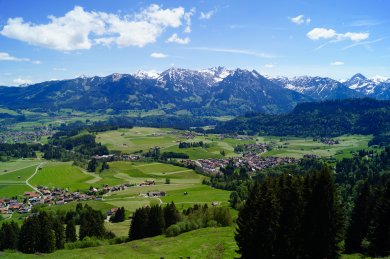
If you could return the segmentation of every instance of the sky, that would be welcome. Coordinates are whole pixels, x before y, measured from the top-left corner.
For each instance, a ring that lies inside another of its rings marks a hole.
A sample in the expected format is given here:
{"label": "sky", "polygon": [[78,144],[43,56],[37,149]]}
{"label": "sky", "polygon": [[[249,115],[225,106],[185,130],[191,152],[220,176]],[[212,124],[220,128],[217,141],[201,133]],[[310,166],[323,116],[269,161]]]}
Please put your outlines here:
{"label": "sky", "polygon": [[139,70],[163,71],[171,67],[202,69],[219,66],[256,70],[262,74],[273,76],[296,76],[305,75],[330,77],[341,80],[346,79],[359,72],[368,77],[381,76],[390,77],[390,1],[384,0],[330,0],[326,1],[312,0],[263,0],[167,1],[104,0],[64,1],[42,0],[38,1],[24,0],[0,0],[0,85],[8,86],[35,83],[50,80],[73,78],[83,75],[90,76],[104,76],[115,73],[134,73]]}

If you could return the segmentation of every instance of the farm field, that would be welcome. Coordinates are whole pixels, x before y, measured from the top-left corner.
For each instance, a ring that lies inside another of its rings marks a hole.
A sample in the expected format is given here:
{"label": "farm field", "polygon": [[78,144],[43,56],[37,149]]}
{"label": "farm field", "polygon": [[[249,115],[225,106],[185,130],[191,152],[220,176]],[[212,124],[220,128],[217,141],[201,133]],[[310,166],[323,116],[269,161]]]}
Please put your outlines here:
{"label": "farm field", "polygon": [[71,191],[83,190],[87,190],[90,186],[87,182],[94,178],[91,176],[83,173],[80,168],[71,165],[71,163],[53,162],[49,162],[42,167],[38,172],[29,182],[34,186],[42,185],[50,188],[54,187],[58,187],[64,189],[68,188]]}
{"label": "farm field", "polygon": [[38,166],[40,161],[36,160],[17,160],[13,161],[0,163],[1,168],[0,171],[0,197],[13,197],[18,195],[22,195],[26,191],[30,191],[32,190],[29,186],[25,184],[25,181],[34,173],[37,166]]}
{"label": "farm field", "polygon": [[259,142],[267,142],[273,149],[261,155],[266,156],[286,156],[300,158],[305,154],[313,154],[322,157],[328,157],[333,156],[336,158],[352,157],[351,152],[363,149],[367,149],[368,143],[372,138],[372,136],[362,135],[346,135],[335,138],[341,143],[334,145],[329,145],[319,142],[313,140],[313,138],[277,137],[258,137]]}
{"label": "farm field", "polygon": [[[307,154],[312,154],[324,157],[328,157],[333,156],[337,158],[352,157],[351,152],[368,147],[368,143],[373,137],[369,135],[347,135],[335,138],[341,143],[334,145],[329,145],[316,141],[311,138],[284,137],[268,136],[255,136],[250,140],[243,140],[231,138],[220,138],[220,135],[211,134],[204,136],[196,136],[192,139],[186,139],[182,134],[178,134],[179,131],[171,129],[164,129],[135,127],[131,129],[121,129],[114,131],[110,131],[98,134],[97,140],[106,145],[113,150],[119,150],[123,152],[132,153],[140,150],[145,151],[157,146],[161,148],[161,152],[174,152],[189,154],[189,159],[223,158],[221,151],[225,151],[225,157],[239,156],[241,155],[234,152],[234,147],[239,144],[245,144],[259,142],[265,142],[273,148],[262,156],[286,156],[300,158]],[[178,146],[179,142],[199,142],[199,140],[210,145],[206,148],[200,147],[180,149]]]}

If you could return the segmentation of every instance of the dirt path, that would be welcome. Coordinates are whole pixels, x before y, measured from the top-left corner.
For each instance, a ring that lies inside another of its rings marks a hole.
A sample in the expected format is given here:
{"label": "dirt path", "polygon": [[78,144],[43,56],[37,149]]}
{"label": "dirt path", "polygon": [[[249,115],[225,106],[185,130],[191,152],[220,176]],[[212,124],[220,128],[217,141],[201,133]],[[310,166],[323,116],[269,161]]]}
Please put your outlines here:
{"label": "dirt path", "polygon": [[43,195],[40,191],[29,183],[29,182],[38,172],[39,168],[40,168],[46,163],[44,162],[42,163],[40,163],[36,168],[34,173],[27,179],[26,178],[25,184],[27,185],[41,195]]}

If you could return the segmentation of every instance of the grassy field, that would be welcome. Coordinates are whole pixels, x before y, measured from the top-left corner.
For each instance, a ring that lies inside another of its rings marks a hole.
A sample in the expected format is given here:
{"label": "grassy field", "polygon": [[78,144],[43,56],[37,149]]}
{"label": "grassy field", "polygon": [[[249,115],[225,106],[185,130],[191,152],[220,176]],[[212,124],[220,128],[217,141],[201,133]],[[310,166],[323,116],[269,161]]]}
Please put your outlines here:
{"label": "grassy field", "polygon": [[36,186],[41,185],[49,187],[58,187],[63,189],[67,188],[71,191],[82,190],[86,190],[91,186],[87,182],[93,178],[93,177],[83,173],[80,168],[71,165],[71,163],[54,162],[50,162],[45,164],[42,169],[38,171],[38,172],[30,181],[31,184]]}
{"label": "grassy field", "polygon": [[[333,156],[337,158],[352,157],[351,152],[368,147],[368,143],[372,136],[354,135],[341,136],[337,138],[341,144],[333,145],[332,146],[315,141],[311,138],[281,137],[260,136],[254,137],[250,140],[243,140],[231,138],[220,138],[219,135],[210,134],[206,136],[197,136],[192,139],[186,139],[183,135],[175,133],[177,130],[167,129],[148,128],[137,127],[130,129],[121,129],[114,131],[110,131],[98,134],[97,140],[108,146],[112,150],[118,150],[130,153],[142,150],[146,151],[153,147],[157,146],[161,148],[161,152],[178,152],[187,154],[191,159],[214,158],[222,158],[221,151],[225,151],[225,157],[240,156],[234,152],[234,147],[239,144],[253,143],[258,142],[265,142],[273,149],[263,154],[265,156],[287,156],[299,158],[306,154],[313,154],[324,157],[328,157]],[[205,148],[200,147],[192,148],[179,149],[178,142],[200,142],[209,143],[209,147]]]}
{"label": "grassy field", "polygon": [[36,165],[37,165],[41,162],[34,159],[19,159],[17,160],[13,160],[5,162],[0,162],[0,175],[25,168],[30,167]]}
{"label": "grassy field", "polygon": [[369,140],[370,141],[373,136],[361,135],[347,135],[336,138],[341,143],[334,145],[329,145],[321,143],[322,142],[313,141],[313,138],[304,138],[282,137],[259,137],[259,142],[265,142],[269,144],[272,148],[272,150],[263,154],[263,156],[286,156],[300,158],[305,154],[312,154],[323,157],[328,157],[333,156],[336,158],[352,157],[351,151],[352,152],[362,149],[367,149]]}
{"label": "grassy field", "polygon": [[[197,136],[192,139],[188,139],[180,134],[176,134],[177,130],[169,129],[148,128],[140,127],[135,127],[131,129],[121,129],[114,131],[103,132],[98,134],[97,140],[112,150],[118,150],[130,153],[142,150],[145,151],[157,146],[161,148],[161,152],[179,152],[189,154],[190,159],[211,158],[220,158],[224,157],[219,152],[223,150],[226,154],[226,156],[238,156],[234,152],[234,146],[238,144],[253,142],[256,140],[246,141],[228,138],[224,139],[219,139],[217,135],[203,136]],[[210,148],[193,148],[179,149],[178,146],[179,142],[198,142],[200,141],[210,144]]]}
{"label": "grassy field", "polygon": [[3,163],[0,163],[1,167],[0,174],[0,197],[11,197],[21,195],[26,191],[31,191],[31,188],[25,184],[26,179],[32,175],[35,171],[36,167],[40,162],[36,160],[18,160],[16,161],[7,162]]}
{"label": "grassy field", "polygon": [[[180,258],[226,258],[233,258],[238,255],[234,252],[237,248],[234,238],[234,229],[231,227],[223,228],[209,228],[192,231],[180,235],[176,237],[168,238],[161,236],[134,241],[117,245],[106,245],[97,247],[71,250],[60,250],[51,254],[44,255],[44,258],[134,258]],[[23,254],[6,252],[5,255],[8,258],[38,258],[43,255],[27,255]]]}

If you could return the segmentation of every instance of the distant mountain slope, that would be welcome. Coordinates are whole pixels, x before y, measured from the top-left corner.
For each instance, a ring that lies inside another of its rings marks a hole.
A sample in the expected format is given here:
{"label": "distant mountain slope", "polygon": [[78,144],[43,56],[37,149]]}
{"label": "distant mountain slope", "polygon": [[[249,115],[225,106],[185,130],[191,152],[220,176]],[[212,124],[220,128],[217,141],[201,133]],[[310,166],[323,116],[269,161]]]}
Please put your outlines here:
{"label": "distant mountain slope", "polygon": [[324,100],[358,98],[367,96],[380,99],[390,99],[390,80],[378,78],[374,79],[367,79],[359,73],[344,83],[325,77],[310,77],[306,76],[291,78],[282,77],[272,78],[267,78],[254,71],[239,69],[231,70],[221,67],[200,70],[193,70],[178,68],[171,68],[160,73],[153,71],[139,71],[134,74],[114,74],[104,77],[81,77],[67,80],[49,81],[22,87],[0,87],[0,107],[15,109],[56,110],[66,108],[87,111],[109,111],[118,112],[128,110],[148,110],[158,109],[170,114],[185,114],[217,116],[222,115],[241,115],[249,112],[272,113],[281,113],[290,111],[299,103],[316,100]]}
{"label": "distant mountain slope", "polygon": [[62,108],[70,108],[80,110],[100,110],[113,109],[117,111],[126,110],[143,110],[162,109],[168,112],[186,110],[197,115],[238,115],[249,111],[262,112],[284,112],[292,109],[298,102],[312,100],[309,98],[274,84],[256,72],[245,70],[228,70],[221,67],[197,71],[185,69],[172,68],[158,74],[154,73],[145,73],[139,72],[133,75],[123,74],[115,74],[104,77],[83,77],[67,80],[45,82],[25,87],[0,87],[0,101],[3,106],[14,109],[46,109],[56,110]]}
{"label": "distant mountain slope", "polygon": [[362,75],[363,74],[358,73],[345,82],[343,83],[351,89],[367,96],[379,99],[386,100],[390,99],[390,79],[387,78],[377,77],[369,79]]}
{"label": "distant mountain slope", "polygon": [[270,80],[277,84],[283,86],[284,88],[292,90],[311,97],[316,100],[337,99],[342,99],[362,97],[365,95],[349,88],[345,85],[337,81],[330,78],[324,77],[315,77],[303,76],[301,77],[295,77],[290,79],[285,77],[271,78]]}
{"label": "distant mountain slope", "polygon": [[390,101],[380,101],[372,99],[363,98],[359,99],[333,100],[329,101],[300,103],[290,113],[277,115],[257,114],[252,114],[248,116],[242,116],[226,122],[221,123],[216,127],[214,131],[220,133],[259,133],[280,136],[326,136],[328,137],[346,134],[380,134],[390,132]]}

